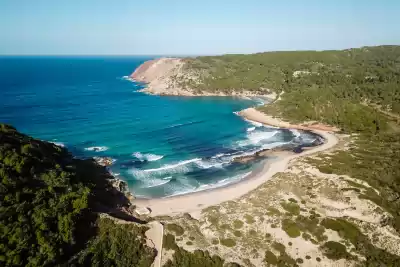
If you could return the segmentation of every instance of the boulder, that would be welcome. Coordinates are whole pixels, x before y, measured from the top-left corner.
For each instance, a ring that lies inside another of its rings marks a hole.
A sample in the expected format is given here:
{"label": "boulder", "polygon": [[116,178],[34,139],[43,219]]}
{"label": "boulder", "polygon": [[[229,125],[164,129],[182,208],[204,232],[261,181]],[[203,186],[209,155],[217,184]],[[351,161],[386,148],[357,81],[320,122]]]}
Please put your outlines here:
{"label": "boulder", "polygon": [[136,206],[135,211],[137,214],[142,216],[143,215],[149,215],[151,212],[149,208],[145,207],[137,207]]}

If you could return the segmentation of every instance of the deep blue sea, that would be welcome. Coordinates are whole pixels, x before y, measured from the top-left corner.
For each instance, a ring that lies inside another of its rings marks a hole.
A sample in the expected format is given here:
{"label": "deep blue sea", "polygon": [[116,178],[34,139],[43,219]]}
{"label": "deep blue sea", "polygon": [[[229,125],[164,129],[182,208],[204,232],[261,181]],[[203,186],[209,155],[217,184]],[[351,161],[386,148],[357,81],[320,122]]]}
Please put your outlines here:
{"label": "deep blue sea", "polygon": [[113,174],[127,181],[130,189],[136,196],[147,197],[163,197],[213,188],[241,180],[260,163],[242,164],[232,162],[233,158],[240,155],[251,154],[263,148],[269,148],[288,143],[311,143],[316,137],[308,133],[264,127],[257,123],[246,122],[233,112],[262,103],[261,99],[246,99],[215,97],[167,97],[151,96],[136,91],[144,87],[126,78],[142,63],[152,57],[0,57],[0,122],[11,124],[19,130],[34,137],[67,147],[75,157],[110,157],[114,159],[114,163],[110,168]]}

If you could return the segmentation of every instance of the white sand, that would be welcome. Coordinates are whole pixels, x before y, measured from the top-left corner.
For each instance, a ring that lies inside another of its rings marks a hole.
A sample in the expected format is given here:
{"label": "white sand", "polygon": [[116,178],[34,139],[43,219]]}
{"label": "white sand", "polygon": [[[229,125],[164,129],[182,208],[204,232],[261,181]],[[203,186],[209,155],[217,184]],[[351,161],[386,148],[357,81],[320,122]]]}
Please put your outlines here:
{"label": "white sand", "polygon": [[198,192],[190,193],[185,195],[154,199],[134,199],[133,204],[139,207],[146,207],[150,208],[152,212],[152,216],[167,215],[171,215],[189,212],[195,212],[210,206],[219,204],[223,202],[236,199],[255,189],[270,179],[276,173],[285,171],[290,161],[303,156],[329,149],[337,144],[338,140],[334,134],[326,131],[311,129],[305,126],[296,127],[271,117],[253,109],[248,109],[239,113],[243,117],[266,124],[286,128],[293,128],[309,130],[323,137],[325,140],[324,144],[305,151],[300,154],[294,154],[279,156],[277,160],[267,162],[260,171],[255,171],[246,178],[236,183],[228,185],[224,187]]}

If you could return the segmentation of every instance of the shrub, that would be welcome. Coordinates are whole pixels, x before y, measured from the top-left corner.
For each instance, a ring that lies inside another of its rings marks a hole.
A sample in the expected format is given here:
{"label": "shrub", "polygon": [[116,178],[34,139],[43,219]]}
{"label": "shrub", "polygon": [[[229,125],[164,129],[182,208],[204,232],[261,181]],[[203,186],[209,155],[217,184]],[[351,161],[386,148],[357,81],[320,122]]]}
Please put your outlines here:
{"label": "shrub", "polygon": [[240,231],[236,230],[232,233],[237,237],[241,237],[242,235],[242,233]]}
{"label": "shrub", "polygon": [[291,214],[294,215],[299,215],[300,213],[300,208],[298,204],[290,202],[286,203],[287,202],[282,202],[281,205],[283,208]]}
{"label": "shrub", "polygon": [[175,236],[174,236],[171,234],[165,234],[163,238],[163,248],[167,249],[168,250],[176,250],[177,248],[177,246],[175,242]]}
{"label": "shrub", "polygon": [[178,236],[180,236],[184,234],[184,229],[180,226],[176,224],[168,224],[166,228],[167,228],[168,231],[172,231],[173,232]]}
{"label": "shrub", "polygon": [[351,254],[348,253],[346,248],[347,247],[342,244],[334,241],[329,241],[320,247],[326,257],[330,259],[336,260],[341,259],[347,259],[351,258]]}
{"label": "shrub", "polygon": [[240,220],[234,220],[233,225],[234,228],[239,229],[243,227],[243,222]]}
{"label": "shrub", "polygon": [[268,250],[267,252],[266,250],[264,261],[269,264],[274,265],[276,265],[278,262],[278,260],[274,253]]}
{"label": "shrub", "polygon": [[282,222],[282,229],[287,233],[289,237],[294,238],[299,237],[301,233],[295,222],[292,221],[288,219],[284,219]]}
{"label": "shrub", "polygon": [[220,239],[221,246],[222,245],[228,247],[234,247],[236,244],[235,240],[231,239],[232,238],[229,238],[225,239]]}
{"label": "shrub", "polygon": [[255,222],[256,222],[252,216],[247,214],[246,213],[245,218],[247,224],[251,224]]}

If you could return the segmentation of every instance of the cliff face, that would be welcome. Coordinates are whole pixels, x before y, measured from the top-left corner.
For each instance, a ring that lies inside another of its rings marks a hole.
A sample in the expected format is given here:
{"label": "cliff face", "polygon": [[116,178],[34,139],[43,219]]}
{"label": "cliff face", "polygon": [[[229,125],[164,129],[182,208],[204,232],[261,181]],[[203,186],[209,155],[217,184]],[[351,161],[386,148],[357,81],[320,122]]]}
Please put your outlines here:
{"label": "cliff face", "polygon": [[177,81],[185,75],[183,69],[184,63],[182,59],[176,58],[161,58],[158,59],[147,61],[137,68],[130,76],[133,79],[137,81],[142,82],[147,84],[146,88],[142,89],[142,91],[150,94],[163,95],[193,95],[191,91],[192,90],[184,89]]}
{"label": "cliff face", "polygon": [[[220,91],[207,91],[207,89],[200,90],[196,90],[193,88],[188,87],[188,84],[197,84],[201,83],[200,74],[189,68],[185,68],[186,61],[184,59],[176,58],[159,58],[161,59],[150,60],[145,62],[136,69],[129,77],[136,81],[146,83],[146,87],[140,91],[150,94],[159,95],[190,96],[256,96],[261,95],[256,92],[232,90],[228,93]],[[273,98],[275,97],[271,96],[269,97]]]}

